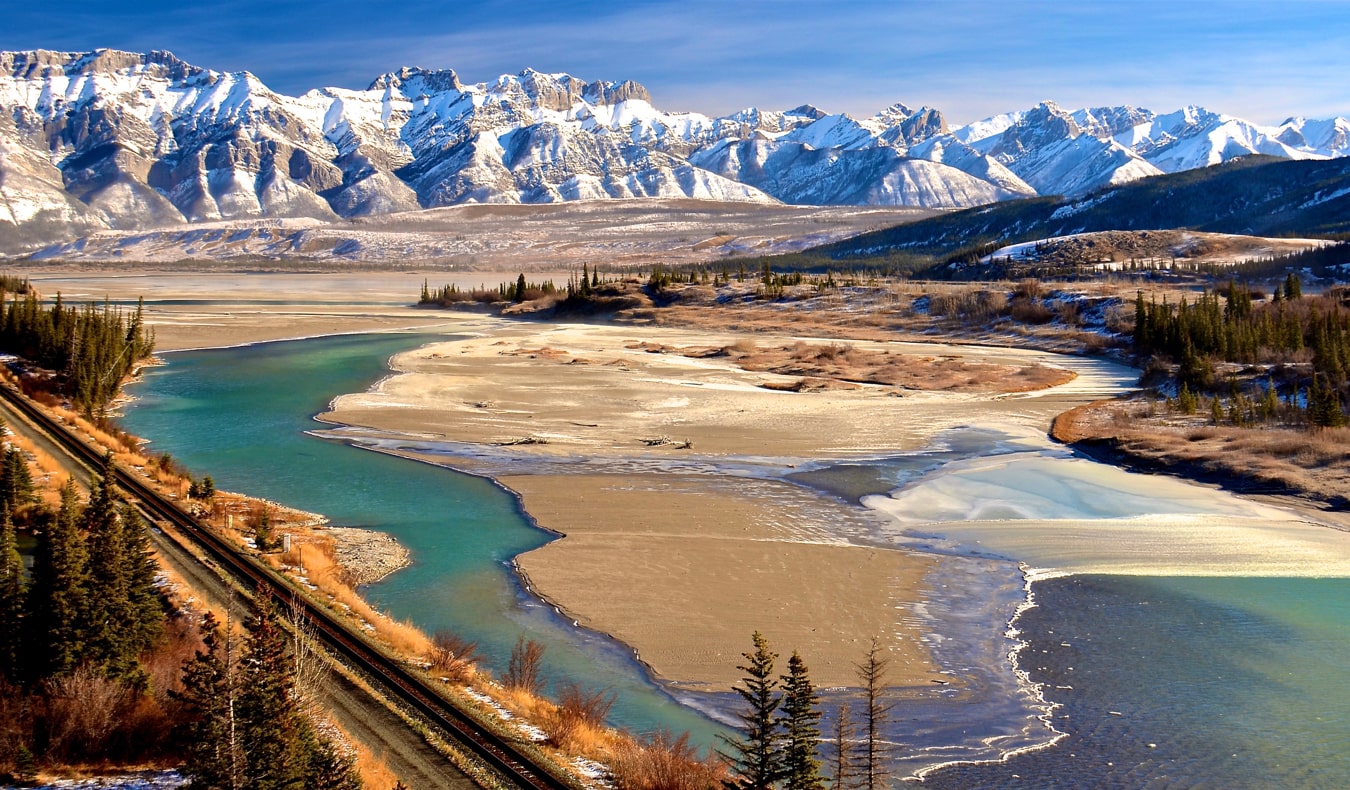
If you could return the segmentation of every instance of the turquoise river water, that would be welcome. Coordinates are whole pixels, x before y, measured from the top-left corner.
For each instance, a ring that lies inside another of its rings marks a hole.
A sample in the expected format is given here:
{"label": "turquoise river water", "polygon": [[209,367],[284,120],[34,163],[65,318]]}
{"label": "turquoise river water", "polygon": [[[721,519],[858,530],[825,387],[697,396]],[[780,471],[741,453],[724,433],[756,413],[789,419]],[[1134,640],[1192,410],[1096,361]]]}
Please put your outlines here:
{"label": "turquoise river water", "polygon": [[[951,766],[929,773],[925,782],[940,787],[1147,787],[1340,788],[1350,786],[1350,579],[1161,577],[1084,575],[1038,580],[1033,588],[1038,605],[1022,614],[1016,624],[1025,646],[1018,660],[1051,705],[1042,740],[1064,733],[1050,748],[1031,749],[998,763]],[[617,692],[613,722],[639,730],[691,730],[698,743],[711,744],[720,727],[651,684],[623,646],[576,629],[522,590],[510,571],[509,558],[550,538],[530,525],[512,496],[489,481],[311,436],[312,418],[337,394],[361,391],[387,373],[387,357],[433,339],[426,334],[390,334],[330,338],[169,355],[170,364],[147,372],[122,423],[195,471],[211,473],[219,487],[258,495],[324,514],[336,524],[369,527],[390,533],[411,550],[416,564],[366,591],[379,607],[431,630],[449,628],[479,642],[491,666],[501,668],[520,633],[545,643],[548,676]],[[955,461],[950,445],[926,457],[894,460],[875,474],[850,475],[848,487],[833,492],[850,500],[896,488],[895,468],[925,469]],[[896,714],[920,731],[946,712],[920,706]],[[817,486],[830,491],[827,472]]]}

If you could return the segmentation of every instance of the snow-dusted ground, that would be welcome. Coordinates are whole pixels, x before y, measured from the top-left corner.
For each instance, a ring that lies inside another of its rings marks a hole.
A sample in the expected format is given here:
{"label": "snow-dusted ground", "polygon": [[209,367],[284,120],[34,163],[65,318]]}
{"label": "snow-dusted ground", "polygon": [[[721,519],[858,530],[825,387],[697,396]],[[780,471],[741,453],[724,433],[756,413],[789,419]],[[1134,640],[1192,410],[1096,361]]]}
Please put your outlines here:
{"label": "snow-dusted ground", "polygon": [[330,264],[375,263],[413,266],[434,265],[467,270],[517,270],[558,269],[559,262],[586,263],[604,268],[707,260],[711,257],[756,251],[768,254],[788,252],[931,215],[928,211],[902,208],[781,206],[689,200],[629,200],[540,205],[486,205],[449,207],[332,223],[309,219],[261,219],[209,223],[147,232],[109,231],[41,250],[33,258],[52,261],[141,262],[219,261]]}
{"label": "snow-dusted ground", "polygon": [[106,790],[172,790],[186,786],[188,779],[176,771],[162,771],[140,772],[132,774],[122,774],[79,780],[60,780],[36,786],[40,790],[59,788],[63,790],[71,788],[100,788]]}
{"label": "snow-dusted ground", "polygon": [[1329,243],[1324,239],[1272,238],[1228,234],[1162,230],[1141,232],[1109,231],[1073,234],[1004,246],[982,258],[981,263],[1007,258],[1021,262],[1036,262],[1062,255],[1072,248],[1110,259],[1097,265],[1104,269],[1119,269],[1128,261],[1134,259],[1162,266],[1170,265],[1173,258],[1184,259],[1187,263],[1234,264],[1247,260],[1291,253],[1322,246]]}

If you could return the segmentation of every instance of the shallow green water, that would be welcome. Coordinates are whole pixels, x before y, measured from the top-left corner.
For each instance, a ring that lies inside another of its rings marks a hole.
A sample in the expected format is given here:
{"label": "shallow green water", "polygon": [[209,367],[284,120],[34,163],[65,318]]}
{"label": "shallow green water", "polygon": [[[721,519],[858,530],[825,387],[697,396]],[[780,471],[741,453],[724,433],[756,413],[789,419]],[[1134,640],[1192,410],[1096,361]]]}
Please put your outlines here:
{"label": "shallow green water", "polygon": [[649,681],[625,649],[610,640],[575,629],[522,590],[507,565],[512,556],[543,544],[550,536],[530,525],[513,497],[491,481],[306,435],[305,431],[321,426],[310,418],[325,409],[334,395],[363,391],[387,373],[387,357],[441,337],[427,333],[347,336],[167,355],[168,367],[153,369],[131,391],[138,398],[121,421],[132,433],[151,440],[153,452],[168,452],[196,474],[211,474],[218,488],[249,493],[328,516],[334,525],[368,527],[389,533],[411,550],[415,565],[368,589],[368,598],[399,619],[409,619],[430,632],[443,627],[478,642],[488,666],[501,670],[519,634],[546,644],[545,671],[552,682],[572,682],[618,694],[611,721],[642,732],[664,728],[691,731],[696,743],[712,744],[718,725],[677,703]]}
{"label": "shallow green water", "polygon": [[[929,778],[937,787],[1345,787],[1350,778],[1350,581],[1341,579],[1161,578],[1086,576],[1037,582],[1038,606],[1018,622],[1029,645],[1021,663],[1060,705],[1054,722],[1070,736],[1054,747],[995,764],[950,768]],[[170,367],[154,370],[133,390],[142,399],[123,420],[127,427],[219,484],[329,515],[335,524],[372,527],[390,533],[411,549],[417,564],[368,591],[379,606],[428,629],[449,628],[480,642],[491,666],[500,669],[519,633],[548,644],[547,669],[551,677],[618,691],[613,721],[637,729],[693,729],[697,742],[710,744],[718,727],[655,688],[621,646],[571,627],[520,590],[507,564],[511,556],[544,543],[549,536],[530,526],[512,497],[492,482],[304,435],[332,395],[363,390],[386,373],[387,356],[434,339],[425,334],[353,336],[170,355]],[[989,454],[987,436],[971,445],[897,460],[881,469],[824,470],[808,481],[853,499],[961,456]],[[907,730],[907,768],[954,758],[948,746],[963,737],[959,731],[920,736],[953,717],[952,708],[928,701],[896,709]],[[976,712],[1016,720],[1018,712]]]}

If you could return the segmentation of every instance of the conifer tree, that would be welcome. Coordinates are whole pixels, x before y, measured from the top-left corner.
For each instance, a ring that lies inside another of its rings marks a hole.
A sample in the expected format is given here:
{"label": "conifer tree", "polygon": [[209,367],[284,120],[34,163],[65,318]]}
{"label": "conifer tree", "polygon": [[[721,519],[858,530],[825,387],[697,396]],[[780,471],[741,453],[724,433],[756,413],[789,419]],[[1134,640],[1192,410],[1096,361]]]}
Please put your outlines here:
{"label": "conifer tree", "polygon": [[735,689],[745,702],[746,709],[738,715],[744,724],[744,737],[724,739],[730,750],[722,754],[731,763],[737,778],[723,783],[728,790],[768,790],[782,773],[782,755],[777,743],[775,714],[781,698],[775,693],[777,681],[773,673],[776,654],[770,651],[766,639],[757,630],[752,637],[755,651],[742,654],[746,662],[736,667],[747,674]]}
{"label": "conifer tree", "polygon": [[33,580],[27,619],[29,623],[37,677],[47,677],[65,673],[80,663],[86,651],[82,630],[86,620],[88,592],[88,559],[85,545],[78,531],[78,502],[73,481],[69,481],[61,488],[61,504],[55,519],[40,533],[34,557]]}
{"label": "conifer tree", "polygon": [[782,778],[784,790],[823,790],[824,783],[819,771],[821,763],[818,757],[820,711],[818,695],[809,678],[808,669],[800,655],[795,650],[789,660],[789,672],[780,677],[783,693],[779,723],[785,736],[782,752]]}
{"label": "conifer tree", "polygon": [[246,786],[252,790],[278,790],[295,786],[306,776],[301,739],[304,732],[293,692],[292,664],[287,653],[287,639],[271,601],[263,601],[249,623],[240,677],[239,714],[241,739],[247,759]]}
{"label": "conifer tree", "polygon": [[8,512],[0,512],[0,678],[16,684],[21,680],[21,658],[25,645],[23,623],[26,587],[22,559],[18,552],[15,531]]}
{"label": "conifer tree", "polygon": [[310,769],[305,785],[306,790],[360,790],[362,784],[356,771],[354,759],[338,750],[332,742],[326,739],[320,738],[315,742],[310,762]]}
{"label": "conifer tree", "polygon": [[90,590],[84,626],[86,657],[111,677],[124,677],[137,668],[136,654],[126,655],[123,642],[127,636],[125,618],[129,603],[129,574],[125,554],[126,543],[123,533],[123,524],[118,515],[116,497],[105,465],[105,475],[94,477],[89,501],[81,516],[89,552],[89,576]]}
{"label": "conifer tree", "polygon": [[883,761],[889,750],[883,739],[883,731],[889,720],[891,706],[882,701],[885,684],[885,671],[890,661],[883,658],[879,640],[874,636],[862,663],[856,665],[857,674],[863,688],[864,696],[863,720],[864,738],[859,763],[861,771],[861,787],[871,790],[881,787],[886,777]]}
{"label": "conifer tree", "polygon": [[1326,377],[1314,373],[1312,384],[1308,392],[1308,422],[1315,427],[1339,427],[1346,425],[1346,416],[1342,409],[1339,395]]}
{"label": "conifer tree", "polygon": [[165,601],[158,588],[157,579],[160,570],[151,548],[145,522],[138,511],[129,504],[122,503],[120,515],[122,530],[124,571],[126,575],[126,608],[121,618],[124,632],[121,641],[121,662],[135,661],[139,655],[155,645],[162,635],[165,618]]}
{"label": "conifer tree", "polygon": [[182,705],[185,722],[178,733],[185,750],[184,774],[192,780],[187,787],[215,790],[237,790],[244,787],[245,763],[241,739],[235,671],[236,656],[233,637],[227,629],[221,629],[212,614],[208,613],[202,624],[204,648],[183,664],[182,690],[169,693]]}
{"label": "conifer tree", "polygon": [[[34,497],[32,477],[22,452],[12,445],[5,449],[2,462],[0,462],[0,510],[12,513],[33,501]],[[0,420],[0,428],[4,425]]]}

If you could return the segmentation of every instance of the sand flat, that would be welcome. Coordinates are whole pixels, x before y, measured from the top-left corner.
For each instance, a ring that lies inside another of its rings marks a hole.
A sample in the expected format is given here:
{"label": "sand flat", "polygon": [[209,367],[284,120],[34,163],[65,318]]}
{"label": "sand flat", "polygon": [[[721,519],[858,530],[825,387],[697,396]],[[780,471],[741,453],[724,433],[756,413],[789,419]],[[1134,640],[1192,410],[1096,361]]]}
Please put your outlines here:
{"label": "sand flat", "polygon": [[[432,344],[394,357],[395,372],[370,391],[338,397],[323,421],[361,428],[364,439],[411,437],[463,447],[494,447],[490,463],[475,455],[420,457],[492,475],[521,496],[524,509],[542,526],[568,536],[516,560],[536,591],[583,625],[624,640],[663,680],[702,690],[726,689],[740,675],[735,668],[753,630],[762,630],[783,654],[800,649],[819,684],[850,685],[865,644],[875,635],[894,659],[891,683],[916,688],[942,678],[925,639],[934,624],[915,614],[928,597],[933,555],[850,543],[873,515],[775,478],[813,459],[875,457],[925,447],[944,429],[990,423],[1039,443],[1053,414],[1116,390],[1134,377],[1129,369],[1026,350],[837,340],[919,356],[939,355],[1004,365],[1072,365],[1079,375],[1068,384],[1035,393],[1001,395],[905,390],[880,385],[809,393],[773,391],[761,385],[780,376],[741,370],[727,357],[653,353],[652,345],[714,348],[740,342],[796,342],[800,337],[616,325],[547,324],[466,317],[459,330],[466,338]],[[663,435],[676,444],[648,445]],[[529,437],[546,443],[509,444]]]}
{"label": "sand flat", "polygon": [[729,481],[677,475],[529,475],[498,478],[521,496],[526,510],[542,524],[569,536],[516,559],[533,588],[584,626],[606,632],[637,649],[639,656],[662,678],[696,690],[726,690],[741,676],[736,667],[753,631],[760,630],[783,655],[800,648],[811,669],[814,682],[829,687],[856,683],[854,667],[872,635],[879,635],[894,659],[890,680],[896,686],[924,685],[944,677],[908,625],[915,619],[908,604],[924,598],[925,576],[936,564],[932,555],[850,545],[820,526],[822,522],[858,520],[862,513],[777,481]]}

